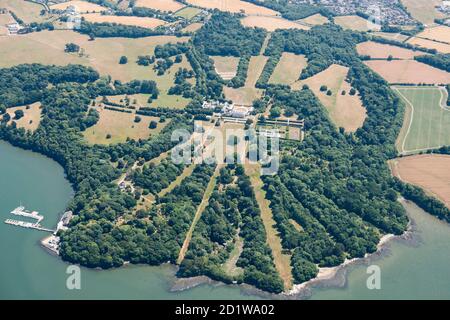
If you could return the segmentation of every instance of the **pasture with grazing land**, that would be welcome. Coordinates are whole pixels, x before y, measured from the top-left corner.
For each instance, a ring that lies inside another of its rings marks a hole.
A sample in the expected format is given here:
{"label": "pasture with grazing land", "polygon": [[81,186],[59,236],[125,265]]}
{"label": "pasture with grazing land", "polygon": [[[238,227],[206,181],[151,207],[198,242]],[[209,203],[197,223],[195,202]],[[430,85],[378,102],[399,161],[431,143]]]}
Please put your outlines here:
{"label": "pasture with grazing land", "polygon": [[274,31],[278,29],[299,29],[308,30],[309,27],[293,21],[278,17],[254,16],[248,16],[240,20],[242,24],[247,27],[257,27],[265,29],[270,32]]}
{"label": "pasture with grazing land", "polygon": [[403,126],[397,141],[397,148],[400,153],[411,153],[440,147],[446,145],[450,145],[450,109],[446,105],[447,94],[445,88],[429,87],[402,87],[398,86],[393,89],[402,99],[406,105],[406,113]]}
{"label": "pasture with grazing land", "polygon": [[255,88],[256,83],[259,78],[268,59],[268,57],[262,56],[252,56],[250,59],[246,81],[244,87],[236,88],[224,87],[224,92],[226,99],[231,100],[237,104],[247,105],[251,105],[253,101],[261,97],[263,90]]}
{"label": "pasture with grazing land", "polygon": [[419,84],[423,83],[428,84],[435,84],[450,83],[450,73],[419,62],[414,60],[395,60],[391,61],[383,60],[364,61],[364,63],[390,83],[395,84]]}
{"label": "pasture with grazing land", "polygon": [[218,56],[211,56],[214,62],[215,69],[221,78],[225,80],[229,80],[233,78],[236,74],[237,69],[239,62],[240,59],[236,57],[228,56],[230,57]]}
{"label": "pasture with grazing land", "polygon": [[[70,63],[91,66],[102,75],[111,75],[112,79],[125,82],[133,80],[156,80],[160,94],[151,106],[173,106],[177,107],[187,104],[188,100],[178,96],[167,96],[167,91],[174,83],[175,72],[181,67],[191,70],[191,67],[185,56],[181,63],[175,63],[163,76],[158,76],[151,66],[140,66],[135,63],[139,55],[153,55],[155,46],[159,44],[182,42],[187,41],[187,37],[178,38],[173,36],[156,36],[136,39],[122,38],[98,38],[94,41],[90,41],[88,36],[66,30],[68,31],[46,31],[30,33],[19,37],[0,37],[0,55],[9,58],[0,60],[0,67],[9,67],[23,63],[35,63],[65,65]],[[71,54],[64,52],[65,44],[69,42],[77,43],[86,53],[81,57],[76,54]],[[128,64],[118,64],[119,60],[122,55],[128,56]]]}
{"label": "pasture with grazing land", "polygon": [[433,24],[436,18],[441,18],[446,17],[435,8],[442,4],[442,0],[401,0],[402,4],[406,7],[407,11],[412,15],[412,17],[424,24],[428,25]]}
{"label": "pasture with grazing land", "polygon": [[394,58],[401,59],[414,59],[415,56],[423,55],[424,53],[419,51],[415,51],[407,49],[392,45],[383,44],[376,42],[370,41],[365,42],[357,44],[357,50],[358,54],[370,56],[373,59],[387,59],[390,55]]}
{"label": "pasture with grazing land", "polygon": [[[23,128],[27,130],[35,131],[39,127],[41,116],[42,111],[40,102],[36,102],[27,106],[22,106],[10,108],[7,109],[7,113],[10,115],[11,119],[8,124],[10,124],[14,121],[18,128]],[[15,111],[22,110],[24,114],[24,116],[18,120],[14,119],[15,115]]]}
{"label": "pasture with grazing land", "polygon": [[[141,121],[137,123],[135,121],[136,114],[109,110],[101,108],[96,108],[100,115],[100,118],[97,124],[89,128],[83,133],[86,140],[91,144],[110,144],[124,142],[129,138],[132,139],[148,139],[151,135],[159,133],[169,122],[159,123],[159,118],[155,117],[141,116]],[[156,129],[150,129],[149,125],[151,121],[156,121],[158,124]],[[111,135],[110,139],[106,135]]]}
{"label": "pasture with grazing land", "polygon": [[416,155],[400,158],[390,161],[390,165],[393,175],[397,177],[403,181],[417,186],[423,188],[425,192],[439,199],[450,209],[450,155]]}
{"label": "pasture with grazing land", "polygon": [[60,10],[64,10],[68,7],[70,6],[74,6],[75,7],[77,12],[82,13],[87,13],[100,12],[108,10],[108,8],[102,6],[97,4],[92,3],[85,1],[73,0],[75,1],[70,1],[52,5],[51,4],[50,9]]}
{"label": "pasture with grazing land", "polygon": [[[363,106],[358,94],[350,95],[351,86],[346,80],[349,69],[341,65],[333,64],[330,67],[310,78],[296,82],[292,87],[295,89],[301,89],[304,84],[308,85],[328,111],[331,119],[335,123],[337,127],[343,127],[346,132],[354,132],[363,125],[366,115],[366,110]],[[323,85],[327,86],[327,90],[330,90],[332,94],[328,96],[326,91],[319,90]],[[345,96],[343,93],[345,90]]]}
{"label": "pasture with grazing land", "polygon": [[339,16],[335,17],[335,23],[339,25],[345,29],[348,29],[356,31],[362,31],[362,32],[371,30],[374,31],[379,31],[381,30],[381,26],[363,18],[359,16],[355,15],[351,15],[347,16]]}
{"label": "pasture with grazing land", "polygon": [[416,37],[425,39],[432,40],[439,42],[444,42],[448,44],[450,44],[450,27],[441,25],[439,26],[427,28],[423,31],[420,33],[416,35]]}
{"label": "pasture with grazing land", "polygon": [[282,84],[289,85],[293,83],[298,80],[302,71],[307,65],[307,60],[304,55],[297,55],[293,53],[283,52],[281,57],[269,80],[269,83],[276,84]]}
{"label": "pasture with grazing land", "polygon": [[248,15],[257,15],[274,16],[278,14],[276,11],[260,6],[247,2],[239,0],[185,0],[190,4],[200,7],[208,9],[218,9],[224,11],[235,13],[244,13]]}
{"label": "pasture with grazing land", "polygon": [[425,39],[415,37],[411,37],[407,42],[407,43],[425,48],[432,49],[436,49],[438,52],[443,53],[450,53],[450,44],[443,43]]}
{"label": "pasture with grazing land", "polygon": [[168,12],[175,12],[183,8],[185,6],[181,3],[173,0],[137,0],[135,4],[135,7],[145,7],[157,10]]}
{"label": "pasture with grazing land", "polygon": [[153,29],[159,26],[166,24],[166,22],[162,20],[154,18],[146,17],[122,16],[103,15],[95,13],[93,14],[81,14],[88,22],[99,23],[105,22],[110,23],[115,23],[125,25],[135,26]]}
{"label": "pasture with grazing land", "polygon": [[306,18],[298,20],[298,22],[308,25],[314,26],[315,25],[320,25],[325,24],[330,22],[327,17],[324,16],[319,13],[317,13]]}
{"label": "pasture with grazing land", "polygon": [[37,22],[44,22],[50,16],[46,15],[41,16],[40,12],[45,8],[42,5],[28,1],[20,0],[22,1],[16,0],[0,0],[0,8],[5,8],[13,12],[22,20],[26,23]]}

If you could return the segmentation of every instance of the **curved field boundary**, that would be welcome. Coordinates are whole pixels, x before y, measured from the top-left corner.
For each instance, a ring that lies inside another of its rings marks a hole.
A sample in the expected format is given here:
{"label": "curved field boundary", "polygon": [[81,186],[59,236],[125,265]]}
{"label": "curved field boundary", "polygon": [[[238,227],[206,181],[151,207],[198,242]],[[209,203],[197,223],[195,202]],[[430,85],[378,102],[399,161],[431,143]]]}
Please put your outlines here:
{"label": "curved field boundary", "polygon": [[[440,148],[441,147],[446,144],[441,143],[442,134],[443,130],[442,117],[440,118],[439,129],[439,142],[437,146],[409,149],[406,148],[406,144],[411,134],[411,131],[415,120],[415,116],[419,118],[422,113],[418,114],[418,110],[415,109],[414,104],[410,99],[403,94],[400,90],[404,89],[409,90],[434,90],[439,89],[440,96],[439,107],[441,109],[445,112],[446,111],[450,112],[450,108],[446,104],[447,93],[445,87],[392,87],[395,92],[405,101],[408,108],[405,113],[405,120],[397,141],[397,148],[400,154],[404,155],[416,153]],[[420,119],[419,127],[421,130],[422,123],[422,119]],[[432,121],[430,121],[429,128],[429,132],[431,131]],[[430,144],[431,134],[428,138],[428,144]]]}

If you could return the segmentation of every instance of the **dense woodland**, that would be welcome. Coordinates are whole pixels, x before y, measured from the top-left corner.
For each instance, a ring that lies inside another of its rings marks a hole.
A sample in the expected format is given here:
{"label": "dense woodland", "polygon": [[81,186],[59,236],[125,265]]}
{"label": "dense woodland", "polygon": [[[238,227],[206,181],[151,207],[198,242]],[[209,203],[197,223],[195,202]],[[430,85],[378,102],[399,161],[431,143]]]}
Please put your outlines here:
{"label": "dense woodland", "polygon": [[[175,146],[171,138],[172,130],[183,128],[192,130],[192,119],[204,117],[208,112],[201,110],[202,99],[223,99],[223,85],[242,86],[248,67],[249,56],[258,55],[267,32],[257,28],[245,28],[239,22],[240,15],[214,12],[209,21],[195,34],[190,42],[159,46],[155,51],[156,59],[174,59],[184,53],[194,72],[178,69],[172,93],[187,95],[193,100],[183,111],[164,108],[141,108],[140,113],[173,119],[159,134],[143,140],[133,140],[108,146],[88,145],[82,137],[82,131],[98,122],[98,114],[87,110],[93,99],[109,95],[143,93],[158,95],[157,83],[150,81],[113,82],[90,68],[72,65],[61,67],[32,64],[0,69],[0,137],[19,147],[36,151],[51,157],[62,165],[76,193],[68,208],[76,213],[69,230],[61,233],[60,255],[64,260],[90,267],[108,268],[121,266],[125,261],[157,265],[167,262],[175,263],[182,245],[207,186],[216,169],[216,165],[196,165],[192,173],[170,192],[161,197],[156,196],[151,209],[137,209],[138,201],[133,193],[121,192],[115,181],[126,172],[131,172],[131,180],[146,193],[158,194],[179,176],[185,167],[164,160],[156,164],[146,163]],[[426,195],[421,189],[405,184],[391,176],[386,161],[397,156],[395,142],[402,124],[404,106],[385,81],[363,64],[355,49],[356,44],[367,40],[367,36],[329,24],[308,30],[279,30],[274,32],[264,54],[270,58],[257,85],[265,90],[265,96],[253,104],[262,112],[269,98],[273,103],[273,108],[294,114],[305,121],[306,136],[303,142],[282,142],[281,165],[277,175],[262,177],[284,251],[290,254],[294,283],[302,283],[316,276],[320,267],[336,266],[348,258],[361,257],[376,250],[377,243],[384,233],[400,234],[405,231],[408,221],[405,210],[397,200],[400,195],[415,202],[429,213],[449,222],[450,212],[442,203]],[[241,166],[228,166],[220,169],[212,196],[195,229],[185,258],[178,272],[181,277],[204,275],[226,282],[247,283],[276,294],[283,290],[283,284],[276,270],[257,202],[249,179]],[[309,64],[299,77],[303,79],[315,74],[336,63],[349,67],[348,81],[359,93],[368,115],[362,128],[349,135],[333,125],[325,109],[308,87],[293,92],[288,86],[271,85],[267,83],[282,52],[305,54]],[[4,113],[6,108],[38,102],[42,103],[42,118],[39,128],[33,133],[8,125]],[[209,55],[217,55],[240,57],[237,77],[228,82],[219,79]],[[106,25],[100,26],[83,22],[84,32],[96,36],[142,36],[139,29]],[[232,274],[225,272],[229,258],[238,254]],[[301,13],[294,10],[283,15],[292,19],[301,17]],[[186,79],[194,77],[196,86],[186,85]],[[266,7],[274,6],[273,1],[264,1]],[[136,161],[144,166],[133,170]],[[440,152],[449,153],[445,146]]]}
{"label": "dense woodland", "polygon": [[450,54],[437,54],[433,55],[428,55],[416,56],[415,59],[416,60],[420,62],[425,63],[437,68],[441,69],[445,71],[450,72]]}

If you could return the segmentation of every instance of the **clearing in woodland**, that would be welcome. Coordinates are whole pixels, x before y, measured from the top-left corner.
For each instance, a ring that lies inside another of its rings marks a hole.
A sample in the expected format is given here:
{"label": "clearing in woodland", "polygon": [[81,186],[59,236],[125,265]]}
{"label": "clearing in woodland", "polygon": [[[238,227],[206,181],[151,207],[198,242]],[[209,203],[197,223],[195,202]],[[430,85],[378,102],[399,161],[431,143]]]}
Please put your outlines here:
{"label": "clearing in woodland", "polygon": [[[312,77],[297,82],[293,85],[293,89],[301,89],[305,83],[311,89],[328,111],[331,119],[335,123],[337,127],[343,127],[346,132],[354,132],[363,125],[366,117],[366,110],[363,106],[358,93],[350,95],[351,86],[346,80],[349,69],[341,65],[333,64],[328,68]],[[327,88],[324,90],[323,86]]]}

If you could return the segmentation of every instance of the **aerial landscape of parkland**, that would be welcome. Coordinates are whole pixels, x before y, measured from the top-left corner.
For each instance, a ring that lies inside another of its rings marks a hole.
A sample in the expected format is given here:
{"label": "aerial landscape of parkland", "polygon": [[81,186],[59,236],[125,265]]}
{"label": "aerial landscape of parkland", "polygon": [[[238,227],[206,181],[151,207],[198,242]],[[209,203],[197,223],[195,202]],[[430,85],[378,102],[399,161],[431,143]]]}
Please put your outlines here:
{"label": "aerial landscape of parkland", "polygon": [[[427,0],[0,0],[0,257],[0,300],[410,300],[450,299],[450,1]],[[202,314],[184,307],[175,314]]]}

